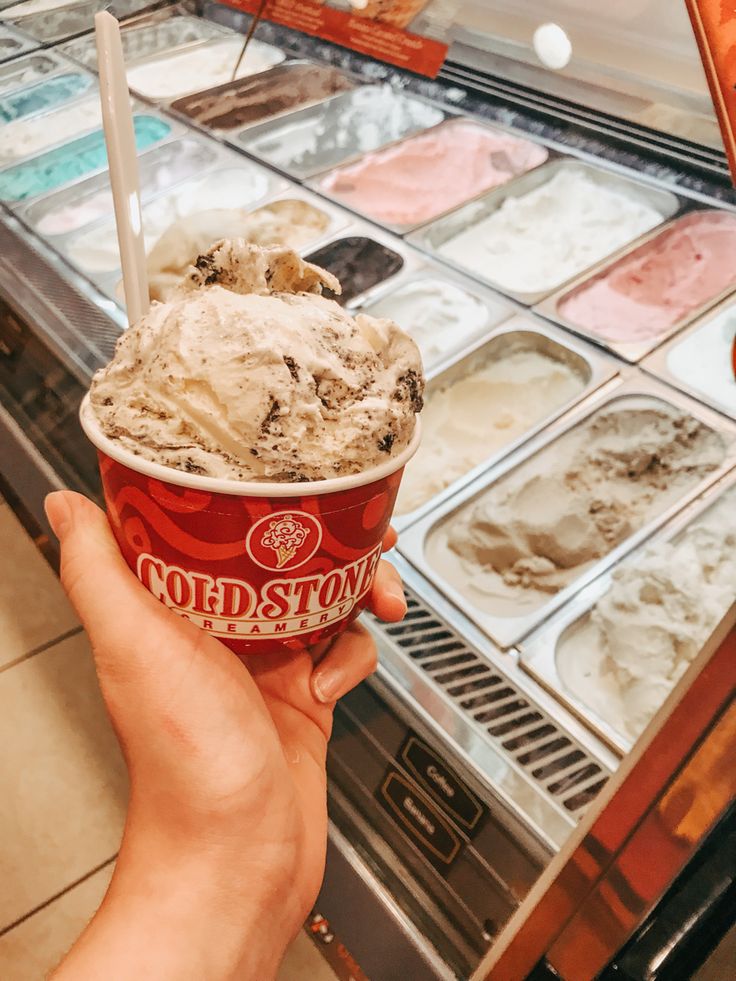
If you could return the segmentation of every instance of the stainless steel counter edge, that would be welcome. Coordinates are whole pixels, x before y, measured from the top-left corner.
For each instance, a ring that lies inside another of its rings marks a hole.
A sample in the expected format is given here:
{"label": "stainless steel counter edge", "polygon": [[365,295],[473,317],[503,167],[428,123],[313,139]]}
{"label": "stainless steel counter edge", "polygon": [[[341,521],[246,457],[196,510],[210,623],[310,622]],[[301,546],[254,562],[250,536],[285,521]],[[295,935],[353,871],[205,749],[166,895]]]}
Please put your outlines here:
{"label": "stainless steel counter edge", "polygon": [[454,981],[456,976],[440,958],[353,847],[334,824],[329,823],[326,872],[314,910],[326,917],[339,940],[355,958],[368,977],[377,980],[388,977],[427,981]]}

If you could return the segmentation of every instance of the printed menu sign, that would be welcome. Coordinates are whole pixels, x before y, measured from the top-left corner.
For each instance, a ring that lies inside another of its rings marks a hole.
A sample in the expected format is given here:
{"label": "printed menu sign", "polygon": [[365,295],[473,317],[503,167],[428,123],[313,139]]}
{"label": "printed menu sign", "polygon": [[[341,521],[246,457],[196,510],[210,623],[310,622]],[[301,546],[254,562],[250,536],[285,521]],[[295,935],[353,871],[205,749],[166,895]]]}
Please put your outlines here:
{"label": "printed menu sign", "polygon": [[[263,15],[265,19],[338,44],[379,60],[432,78],[437,75],[446,57],[448,45],[437,38],[411,32],[408,28],[419,18],[420,24],[430,15],[433,4],[424,0],[352,0],[352,4],[340,4],[351,9],[340,9],[317,0],[269,0]],[[252,14],[260,7],[258,0],[224,0],[228,5]],[[447,22],[435,22],[435,31]]]}
{"label": "printed menu sign", "polygon": [[722,0],[685,0],[700,51],[712,97],[718,118],[731,171],[732,181],[736,186],[736,3],[726,3]]}

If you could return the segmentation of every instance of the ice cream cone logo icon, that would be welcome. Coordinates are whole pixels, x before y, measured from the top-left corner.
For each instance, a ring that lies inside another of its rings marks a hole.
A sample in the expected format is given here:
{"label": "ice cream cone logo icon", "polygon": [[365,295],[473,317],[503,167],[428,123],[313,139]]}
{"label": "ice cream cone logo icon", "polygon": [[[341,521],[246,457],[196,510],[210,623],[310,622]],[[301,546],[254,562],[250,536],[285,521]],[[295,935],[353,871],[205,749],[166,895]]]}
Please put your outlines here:
{"label": "ice cream cone logo icon", "polygon": [[292,560],[300,547],[304,544],[309,532],[297,518],[286,517],[269,522],[268,529],[263,536],[262,541],[264,546],[275,551],[278,557],[277,568],[281,568]]}
{"label": "ice cream cone logo icon", "polygon": [[288,570],[302,565],[314,554],[321,540],[321,527],[313,516],[300,512],[283,512],[270,515],[260,520],[251,530],[248,537],[249,548],[254,559],[263,567],[278,570]]}

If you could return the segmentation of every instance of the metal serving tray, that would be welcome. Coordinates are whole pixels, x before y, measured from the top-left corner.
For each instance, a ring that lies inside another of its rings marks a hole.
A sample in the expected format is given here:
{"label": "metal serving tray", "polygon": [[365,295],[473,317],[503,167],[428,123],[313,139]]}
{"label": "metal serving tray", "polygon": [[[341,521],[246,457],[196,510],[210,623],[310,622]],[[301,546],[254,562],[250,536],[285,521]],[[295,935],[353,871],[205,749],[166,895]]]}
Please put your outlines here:
{"label": "metal serving tray", "polygon": [[[34,13],[12,19],[11,22],[46,46],[86,32],[93,30],[95,14],[104,10],[110,10],[119,20],[134,14],[150,4],[152,0],[85,0],[85,2],[69,5],[52,10]],[[9,17],[11,12],[7,11],[5,15]]]}
{"label": "metal serving tray", "polygon": [[[721,416],[634,369],[629,369],[628,377],[607,383],[521,449],[498,465],[485,472],[408,528],[400,538],[398,549],[442,590],[468,617],[482,628],[499,646],[506,648],[517,644],[570,599],[603,572],[612,566],[707,488],[736,465],[736,426]],[[664,403],[674,410],[686,411],[720,434],[727,446],[722,464],[704,478],[661,514],[647,523],[573,581],[570,585],[518,616],[498,616],[483,609],[444,578],[440,571],[431,566],[427,554],[427,545],[430,534],[441,529],[446,522],[526,461],[603,408],[612,408],[629,400],[635,408]]]}
{"label": "metal serving tray", "polygon": [[[674,374],[670,367],[670,359],[675,349],[692,340],[697,334],[723,315],[729,310],[733,311],[734,322],[736,319],[736,298],[732,294],[729,299],[710,311],[708,315],[692,324],[688,329],[680,333],[669,342],[645,359],[641,366],[647,372],[661,379],[730,417],[736,421],[736,381],[731,374],[734,398],[734,403],[730,404],[719,398],[714,385],[708,388],[697,388],[688,380]],[[713,366],[713,371],[725,372],[728,378],[731,371],[731,352],[728,338],[724,341],[723,354],[723,363]],[[711,383],[715,379],[711,375]]]}
{"label": "metal serving tray", "polygon": [[[355,88],[355,80],[348,72],[333,66],[307,60],[286,58],[287,60],[253,76],[249,76],[198,92],[183,96],[171,102],[169,109],[187,120],[190,125],[212,132],[223,135],[242,151],[244,142],[233,139],[233,134],[241,135],[257,126],[275,122],[304,109],[319,106]],[[227,127],[206,124],[195,118],[189,111],[190,105],[207,96],[224,94],[234,88],[242,91],[252,86],[275,83],[281,78],[288,77],[294,69],[304,67],[330,69],[343,76],[348,84],[344,89],[327,96],[302,103],[292,108],[285,109],[266,118],[242,125]]]}
{"label": "metal serving tray", "polygon": [[[185,131],[183,126],[175,120],[165,117],[146,105],[137,105],[135,111],[135,115],[148,117],[164,122],[169,128],[169,132],[155,143],[150,145],[138,156],[142,160],[147,152],[165,145],[182,136]],[[53,193],[57,193],[63,189],[77,187],[83,182],[96,175],[108,173],[107,166],[89,172],[63,184],[51,191],[25,198],[19,201],[3,201],[4,205],[12,211],[24,209],[33,201],[41,199]],[[85,132],[76,134],[71,140],[64,140],[46,147],[40,152],[16,160],[0,169],[1,174],[16,168],[21,167],[90,134],[102,129],[101,124]],[[57,110],[49,110],[49,113],[33,117],[35,119],[41,119]],[[64,109],[73,103],[64,103]]]}
{"label": "metal serving tray", "polygon": [[[319,193],[339,203],[357,214],[386,228],[398,235],[403,236],[429,223],[425,220],[409,224],[397,224],[388,222],[350,205],[338,194],[325,187],[324,182],[327,178],[340,173],[369,156],[379,156],[408,141],[432,132],[437,129],[444,129],[458,125],[471,125],[494,133],[512,136],[522,143],[530,143],[542,146],[547,155],[544,161],[519,176],[529,173],[543,166],[551,159],[556,159],[558,154],[548,149],[541,141],[530,138],[516,131],[489,124],[482,120],[464,115],[450,116],[448,108],[437,103],[429,103],[443,109],[446,114],[445,119],[428,128],[405,136],[382,146],[374,150],[359,154],[335,167],[306,182]],[[446,215],[450,214],[463,205],[456,205],[432,217],[431,222],[435,222]],[[477,200],[490,192],[486,191],[472,196],[469,200]],[[518,178],[512,177],[507,183]]]}
{"label": "metal serving tray", "polygon": [[402,577],[410,610],[401,624],[382,624],[369,615],[366,622],[376,637],[379,649],[379,673],[388,677],[400,697],[410,702],[430,725],[457,746],[466,761],[490,778],[500,796],[522,815],[525,823],[558,849],[618,764],[616,755],[581,722],[519,665],[516,651],[502,652],[478,629],[459,614],[446,598],[400,555],[390,555]]}
{"label": "metal serving tray", "polygon": [[[100,98],[96,80],[94,87],[79,98],[75,98],[42,112],[22,117],[7,124],[4,128],[12,132],[12,128],[19,124],[27,123],[34,125],[44,126],[46,122],[53,123],[54,116],[71,108],[80,106],[85,102],[95,103],[98,107]],[[103,123],[101,116],[96,124],[92,123],[86,128],[75,132],[56,141],[5,163],[0,162],[0,172],[22,165],[34,159],[102,129]],[[131,108],[134,116],[147,116],[162,120],[173,130],[176,128],[178,137],[183,133],[183,127],[177,121],[162,117],[158,112],[145,103],[137,100],[131,100]],[[153,146],[158,146],[172,138],[170,133]],[[17,205],[8,205],[14,208],[25,202],[21,202]],[[52,194],[58,192],[46,192]]]}
{"label": "metal serving tray", "polygon": [[[199,185],[203,180],[216,179],[217,175],[226,172],[239,171],[246,175],[257,176],[263,183],[263,193],[242,206],[253,211],[284,189],[284,182],[268,171],[214,144],[218,150],[211,165],[203,172],[179,180],[170,186],[149,196],[143,206],[143,221],[145,229],[146,212],[168,196],[186,189],[186,185]],[[98,286],[104,294],[118,300],[116,288],[121,276],[119,264],[100,265],[97,269],[88,269],[75,256],[75,249],[80,240],[91,240],[93,249],[96,234],[107,232],[107,239],[116,242],[114,218],[105,217],[53,242],[54,248],[58,250],[71,265]]]}
{"label": "metal serving tray", "polygon": [[[131,71],[144,67],[148,64],[158,62],[163,63],[172,61],[183,55],[193,51],[205,49],[209,46],[226,42],[233,42],[234,54],[238,47],[239,35],[231,31],[221,33],[182,45],[173,49],[154,52],[145,57],[138,57],[128,64],[128,79],[130,90],[149,102],[166,109],[173,103],[186,96],[194,93],[177,94],[173,96],[150,94],[136,88],[135,80],[131,75]],[[266,71],[273,66],[281,64],[286,59],[286,52],[272,44],[258,40],[258,45],[263,49],[269,49],[274,52],[277,57],[273,63],[261,71]],[[195,88],[194,92],[199,94],[200,90]],[[253,72],[254,76],[263,72]]]}
{"label": "metal serving tray", "polygon": [[[447,360],[430,373],[427,394],[452,382],[492,359],[494,354],[503,356],[504,352],[522,349],[540,351],[564,362],[582,375],[585,381],[580,392],[541,418],[524,433],[496,451],[491,453],[475,467],[413,511],[394,516],[393,523],[400,531],[434,512],[464,487],[470,484],[562,416],[574,406],[586,399],[617,374],[619,366],[615,360],[587,345],[571,338],[562,331],[528,314],[519,314],[505,321],[487,334],[484,338]],[[478,411],[483,412],[483,405],[478,405]]]}
{"label": "metal serving tray", "polygon": [[[343,229],[341,233],[321,242],[317,249],[312,246],[303,251],[308,260],[320,264],[320,257],[315,255],[316,251],[345,239],[367,239],[399,256],[402,261],[402,266],[387,277],[342,301],[346,308],[354,308],[366,297],[372,296],[375,290],[388,286],[398,286],[407,281],[418,272],[426,267],[425,257],[409,247],[402,241],[365,222],[355,219]],[[323,198],[318,200],[324,202]]]}
{"label": "metal serving tray", "polygon": [[98,91],[97,78],[90,72],[73,62],[52,53],[38,51],[12,61],[0,67],[0,101],[8,98],[20,91],[42,85],[55,76],[67,74],[79,76],[89,82],[88,87],[50,108],[32,112],[0,124],[5,127],[22,120],[38,119],[50,112],[73,105],[94,96]]}
{"label": "metal serving tray", "polygon": [[[121,37],[126,66],[155,55],[191,46],[206,40],[230,36],[235,33],[229,29],[190,14],[186,14],[174,9],[143,17],[121,27]],[[66,43],[59,48],[64,54],[93,71],[97,71],[97,51],[94,37],[82,37]]]}
{"label": "metal serving tray", "polygon": [[[441,367],[480,340],[486,338],[491,330],[518,312],[519,308],[503,297],[450,268],[423,256],[423,267],[410,277],[405,277],[399,285],[394,282],[382,283],[347,304],[348,308],[374,316],[388,316],[376,311],[376,305],[394,296],[402,290],[416,283],[427,282],[433,283],[440,282],[459,288],[485,306],[488,317],[483,327],[466,335],[455,344],[434,356],[423,353],[423,360],[426,375],[436,374]],[[405,324],[398,320],[399,324],[410,332]]]}
{"label": "metal serving tray", "polygon": [[[63,248],[64,239],[78,235],[92,225],[109,221],[114,215],[112,195],[110,188],[109,173],[106,171],[84,179],[77,183],[21,203],[15,210],[17,215],[37,234],[49,242],[56,248]],[[218,164],[219,148],[215,142],[203,140],[193,133],[153,147],[139,155],[139,169],[141,198],[144,204],[160,191],[169,191],[180,183],[204,173]],[[56,232],[46,230],[41,226],[45,219],[55,211],[63,209],[74,210],[82,214],[86,202],[104,192],[108,197],[108,210],[92,221],[82,222],[69,230]],[[156,188],[151,191],[152,173],[162,168],[171,168],[175,179],[165,188]],[[191,169],[177,169],[176,157],[182,150],[190,156]]]}
{"label": "metal serving tray", "polygon": [[[267,163],[272,167],[292,178],[302,180],[324,173],[338,165],[345,165],[358,160],[367,152],[356,148],[350,150],[346,149],[345,156],[339,160],[312,166],[295,164],[284,166],[272,160],[264,148],[278,137],[280,143],[288,142],[301,130],[308,130],[319,120],[326,105],[339,106],[353,98],[355,93],[370,86],[361,84],[357,89],[339,94],[315,105],[292,112],[287,115],[252,126],[228,136],[228,142]],[[446,116],[448,111],[446,107],[412,94],[406,94],[406,98],[432,106]],[[402,139],[426,131],[424,127],[405,134]],[[399,141],[392,141],[374,149],[379,149]]]}
{"label": "metal serving tray", "polygon": [[[618,754],[622,756],[629,752],[635,740],[605,719],[566,686],[559,668],[557,656],[559,643],[566,635],[582,626],[597,602],[611,587],[613,570],[603,574],[583,590],[546,624],[521,643],[519,664],[526,671]],[[657,534],[627,557],[626,563],[635,563],[639,555],[654,542],[668,542],[679,537],[692,523],[700,518],[730,490],[736,487],[736,473],[731,473],[684,509]],[[594,672],[600,666],[591,650],[591,668]]]}
{"label": "metal serving tray", "polygon": [[561,313],[560,308],[565,299],[585,284],[610,274],[619,262],[625,261],[631,254],[653,242],[690,215],[713,212],[717,209],[698,208],[685,213],[644,235],[633,245],[618,253],[614,260],[607,259],[570,282],[567,286],[551,295],[535,307],[535,312],[613,352],[628,362],[637,363],[683,328],[700,317],[723,299],[736,291],[736,271],[733,284],[712,297],[665,331],[655,337],[640,341],[624,342],[611,341],[569,320]]}
{"label": "metal serving tray", "polygon": [[[441,261],[458,269],[528,306],[536,304],[571,280],[543,290],[522,292],[509,289],[494,281],[492,274],[486,275],[458,264],[438,251],[442,245],[469,227],[485,219],[500,209],[507,199],[521,197],[545,184],[561,170],[568,169],[586,173],[599,183],[608,186],[646,203],[661,214],[663,222],[673,216],[680,207],[680,200],[672,192],[644,183],[615,171],[592,165],[572,157],[566,157],[550,161],[510,181],[410,234],[407,239],[417,247],[434,255]],[[632,246],[631,242],[607,258],[615,257]]]}
{"label": "metal serving tray", "polygon": [[4,62],[15,58],[25,54],[38,48],[39,46],[38,42],[9,26],[0,25],[0,62]]}
{"label": "metal serving tray", "polygon": [[[53,51],[45,51],[21,57],[7,64],[0,66],[0,96],[14,89],[30,85],[64,71],[78,71],[78,66],[74,63],[62,58]],[[3,25],[2,30],[11,30],[7,26]],[[30,77],[26,78],[27,73]]]}

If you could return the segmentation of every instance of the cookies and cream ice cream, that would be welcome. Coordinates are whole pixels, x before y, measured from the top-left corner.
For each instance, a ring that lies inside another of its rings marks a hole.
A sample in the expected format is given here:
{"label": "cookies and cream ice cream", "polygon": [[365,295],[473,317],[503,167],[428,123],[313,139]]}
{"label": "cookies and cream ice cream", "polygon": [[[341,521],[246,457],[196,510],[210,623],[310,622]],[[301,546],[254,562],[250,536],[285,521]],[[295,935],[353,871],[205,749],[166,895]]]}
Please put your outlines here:
{"label": "cookies and cream ice cream", "polygon": [[556,656],[558,671],[567,688],[620,732],[634,739],[656,712],[736,598],[736,490],[732,489],[674,540],[656,542],[614,571],[610,587],[588,614],[565,631],[558,642]]}
{"label": "cookies and cream ice cream", "polygon": [[283,245],[297,249],[320,237],[330,224],[329,216],[323,211],[304,200],[287,198],[268,203],[252,211],[244,209],[211,209],[182,218],[169,227],[158,240],[147,257],[150,299],[167,300],[176,291],[186,270],[211,243],[222,238],[241,238],[252,244],[262,246]]}
{"label": "cookies and cream ice cream", "polygon": [[428,560],[450,583],[480,609],[499,617],[516,617],[535,611],[551,596],[572,584],[596,563],[679,500],[722,464],[727,448],[723,437],[698,419],[654,398],[643,401],[631,396],[611,403],[525,461],[435,528],[428,538]]}
{"label": "cookies and cream ice cream", "polygon": [[90,392],[91,408],[103,432],[126,449],[151,461],[191,473],[238,480],[306,481],[360,473],[396,456],[409,445],[415,429],[415,414],[422,408],[423,374],[416,344],[391,321],[349,315],[335,302],[319,295],[324,287],[339,293],[337,279],[286,248],[263,249],[236,240],[219,242],[195,261],[176,296],[166,303],[154,303],[149,313],[120,337],[112,362],[95,375]]}

